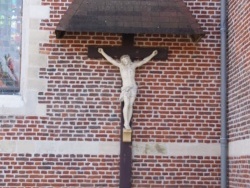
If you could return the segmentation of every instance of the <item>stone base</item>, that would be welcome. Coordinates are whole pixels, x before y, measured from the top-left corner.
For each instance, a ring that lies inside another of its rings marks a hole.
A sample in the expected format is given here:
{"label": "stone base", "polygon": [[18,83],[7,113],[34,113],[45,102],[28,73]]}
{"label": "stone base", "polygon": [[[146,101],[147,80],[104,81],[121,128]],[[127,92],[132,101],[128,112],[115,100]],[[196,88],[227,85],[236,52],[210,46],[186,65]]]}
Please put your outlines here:
{"label": "stone base", "polygon": [[130,129],[131,130],[127,129],[123,129],[123,142],[132,142],[132,130]]}

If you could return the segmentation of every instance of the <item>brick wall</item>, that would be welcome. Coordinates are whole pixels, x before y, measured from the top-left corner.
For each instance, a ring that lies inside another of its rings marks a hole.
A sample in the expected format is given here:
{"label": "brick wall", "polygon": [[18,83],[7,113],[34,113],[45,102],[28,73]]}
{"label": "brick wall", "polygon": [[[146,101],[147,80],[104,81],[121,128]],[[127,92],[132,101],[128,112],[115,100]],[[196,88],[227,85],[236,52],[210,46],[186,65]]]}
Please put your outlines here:
{"label": "brick wall", "polygon": [[250,185],[249,167],[250,157],[249,145],[250,133],[250,95],[249,90],[250,92],[250,63],[249,65],[250,57],[250,42],[249,31],[250,11],[249,13],[250,3],[248,0],[242,0],[240,1],[229,1],[229,8],[228,23],[229,27],[228,36],[228,86],[228,94],[228,119],[229,149],[230,156],[229,157],[229,183],[230,187],[249,187]]}
{"label": "brick wall", "polygon": [[229,159],[229,187],[234,187],[236,188],[241,187],[245,188],[249,187],[250,183],[250,157],[248,156],[234,156],[236,157],[231,156]]}
{"label": "brick wall", "polygon": [[[15,143],[10,149],[2,146],[1,163],[1,175],[0,186],[6,187],[118,187],[119,181],[119,155],[97,152],[93,155],[87,154],[60,153],[48,148],[51,143],[69,143],[73,146],[80,142],[100,143],[115,143],[120,141],[120,105],[118,101],[121,84],[119,70],[104,60],[88,59],[87,54],[87,45],[121,45],[121,36],[114,34],[92,33],[66,33],[65,37],[59,40],[55,38],[54,31],[57,24],[67,7],[70,1],[62,0],[42,0],[42,6],[50,6],[50,18],[41,20],[40,31],[50,31],[48,42],[40,42],[39,47],[39,53],[48,57],[47,66],[39,68],[39,79],[47,82],[47,90],[38,92],[38,103],[46,106],[46,116],[0,116],[1,128],[0,139],[8,144]],[[201,25],[207,35],[199,42],[192,42],[188,36],[164,35],[136,35],[135,40],[137,46],[169,47],[169,57],[167,61],[152,61],[137,70],[136,79],[139,87],[138,95],[134,105],[133,124],[133,142],[138,143],[145,143],[145,150],[133,155],[133,175],[132,179],[133,187],[186,187],[220,187],[220,161],[219,154],[208,148],[219,146],[220,130],[220,33],[219,28],[220,0],[185,0],[185,2]],[[28,150],[23,144],[21,148],[17,147],[19,139],[37,148]],[[168,146],[151,148],[150,143],[166,144]],[[182,144],[186,154],[176,152]],[[42,143],[48,143],[45,148],[41,149],[37,146]],[[172,144],[177,144],[171,153],[168,147]]]}
{"label": "brick wall", "polygon": [[152,156],[135,156],[133,163],[133,187],[139,188],[148,187],[174,187],[191,188],[220,187],[218,182],[218,178],[220,175],[220,157],[211,157],[179,156],[175,157],[157,156]]}
{"label": "brick wall", "polygon": [[0,185],[2,187],[118,187],[119,183],[119,167],[118,169],[119,156],[85,155],[77,155],[69,154],[71,155],[49,154],[0,154],[1,160],[0,178],[1,176]]}
{"label": "brick wall", "polygon": [[229,41],[228,39],[229,47],[228,55],[229,59],[228,65],[229,83],[229,125],[229,135],[230,141],[233,141],[243,139],[250,139],[249,128],[249,119],[247,116],[250,112],[249,104],[250,98],[249,90],[250,88],[249,81],[250,83],[250,77],[249,72],[250,68],[249,59],[250,61],[249,46],[249,27],[246,23],[250,20],[249,16],[250,14],[248,10],[250,5],[249,1],[244,0],[239,2],[233,1],[229,3],[229,19],[228,23],[229,27]]}

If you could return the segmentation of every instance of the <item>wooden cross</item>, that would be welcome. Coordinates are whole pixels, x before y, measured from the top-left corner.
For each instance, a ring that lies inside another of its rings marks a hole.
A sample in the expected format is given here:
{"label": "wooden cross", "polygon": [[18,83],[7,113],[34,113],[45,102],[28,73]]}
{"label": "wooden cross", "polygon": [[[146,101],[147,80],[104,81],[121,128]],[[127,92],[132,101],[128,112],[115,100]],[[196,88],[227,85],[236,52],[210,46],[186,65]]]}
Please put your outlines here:
{"label": "wooden cross", "polygon": [[[145,47],[134,47],[134,34],[123,34],[122,37],[122,46],[112,46],[114,47],[106,46],[89,46],[88,49],[88,57],[91,58],[103,58],[103,56],[98,52],[98,48],[103,48],[104,51],[110,56],[115,59],[119,59],[123,55],[129,55],[132,61],[136,59],[143,59],[151,54],[154,50],[158,50],[158,54],[154,57],[154,60],[166,60],[168,55],[168,51],[167,48]],[[124,130],[123,132],[124,126],[123,128],[124,124],[123,112],[124,102],[122,102],[121,105],[121,123],[120,127],[121,133],[120,140],[120,184],[119,188],[131,188],[132,182],[132,178],[131,180],[132,174],[132,137],[130,141],[125,141],[124,136]],[[130,126],[132,129],[132,122],[130,122]]]}

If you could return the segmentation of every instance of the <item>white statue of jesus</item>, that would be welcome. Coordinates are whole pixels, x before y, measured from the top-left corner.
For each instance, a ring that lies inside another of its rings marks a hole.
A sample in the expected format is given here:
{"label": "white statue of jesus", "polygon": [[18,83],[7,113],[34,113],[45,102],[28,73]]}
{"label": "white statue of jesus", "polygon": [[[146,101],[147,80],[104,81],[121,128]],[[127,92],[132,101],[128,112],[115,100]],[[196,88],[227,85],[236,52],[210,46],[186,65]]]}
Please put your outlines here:
{"label": "white statue of jesus", "polygon": [[102,48],[98,48],[98,52],[104,56],[104,58],[112,64],[116,66],[120,69],[120,73],[122,78],[122,85],[120,97],[119,101],[124,101],[123,115],[124,119],[124,128],[130,130],[131,128],[129,124],[132,116],[133,108],[133,104],[135,100],[137,92],[137,86],[135,80],[135,70],[136,68],[141,66],[148,62],[155,56],[159,53],[158,52],[157,50],[153,51],[152,54],[140,61],[131,62],[130,56],[126,55],[124,55],[120,58],[120,62],[119,60],[114,60],[113,58],[106,54]]}

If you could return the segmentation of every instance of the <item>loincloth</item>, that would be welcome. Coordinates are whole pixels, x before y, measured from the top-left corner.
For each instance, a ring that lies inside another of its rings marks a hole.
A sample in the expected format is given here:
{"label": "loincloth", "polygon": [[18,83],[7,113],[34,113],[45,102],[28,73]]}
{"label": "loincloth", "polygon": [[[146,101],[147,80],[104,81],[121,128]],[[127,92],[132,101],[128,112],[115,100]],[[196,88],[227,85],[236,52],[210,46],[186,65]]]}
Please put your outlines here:
{"label": "loincloth", "polygon": [[136,97],[137,92],[137,88],[139,88],[135,85],[136,86],[129,86],[123,87],[121,88],[121,92],[120,96],[119,101],[124,101],[124,97],[130,98],[132,97]]}

